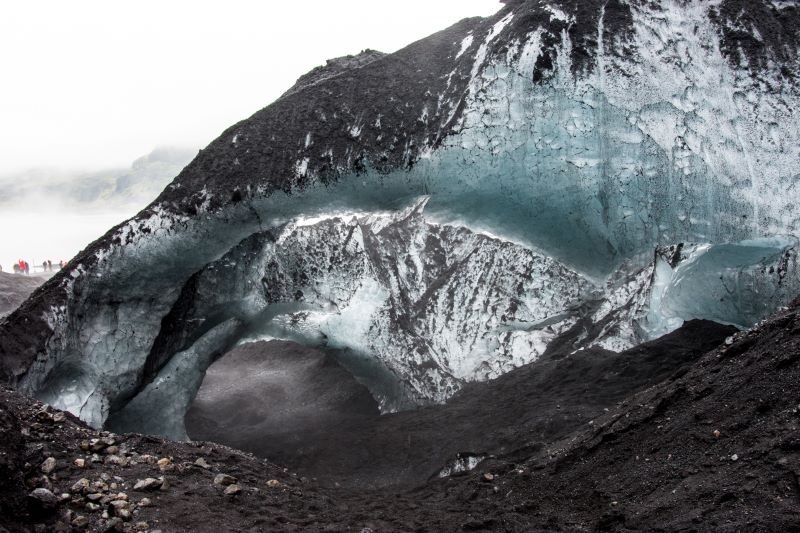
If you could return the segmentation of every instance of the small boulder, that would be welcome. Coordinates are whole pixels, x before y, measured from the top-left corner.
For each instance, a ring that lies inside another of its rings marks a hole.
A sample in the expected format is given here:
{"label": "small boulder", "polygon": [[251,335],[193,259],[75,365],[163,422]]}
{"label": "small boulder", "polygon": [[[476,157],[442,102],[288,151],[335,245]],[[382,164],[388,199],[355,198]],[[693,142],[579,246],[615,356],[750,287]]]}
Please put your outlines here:
{"label": "small boulder", "polygon": [[201,457],[197,459],[194,463],[194,465],[207,470],[210,469],[210,465],[207,463],[205,459]]}

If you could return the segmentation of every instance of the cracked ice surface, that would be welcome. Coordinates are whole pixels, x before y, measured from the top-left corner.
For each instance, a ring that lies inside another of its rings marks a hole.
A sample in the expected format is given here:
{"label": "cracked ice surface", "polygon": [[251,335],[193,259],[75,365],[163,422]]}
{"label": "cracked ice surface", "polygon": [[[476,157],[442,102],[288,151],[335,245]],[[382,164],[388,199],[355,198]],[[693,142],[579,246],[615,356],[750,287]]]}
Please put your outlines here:
{"label": "cracked ice surface", "polygon": [[[525,42],[510,43],[501,55],[494,50],[511,19],[495,26],[487,37],[465,47],[462,58],[475,62],[459,121],[435,150],[431,146],[411,170],[345,176],[336,183],[254,200],[213,215],[206,213],[209,197],[193,219],[158,212],[117,229],[116,243],[101,251],[99,265],[90,270],[78,269],[64,288],[70,296],[67,306],[49,312],[54,336],[19,386],[98,424],[140,390],[150,350],[185,281],[251,234],[276,227],[299,217],[329,219],[338,213],[398,211],[416,197],[429,194],[425,225],[446,232],[452,247],[466,227],[473,243],[481,235],[554,263],[603,294],[591,321],[602,329],[585,338],[617,350],[664,331],[687,318],[713,318],[746,327],[794,292],[794,253],[780,244],[741,244],[764,236],[797,235],[799,194],[796,189],[800,145],[796,109],[800,109],[796,89],[781,84],[777,68],[757,77],[732,67],[721,54],[703,2],[668,1],[633,6],[635,53],[621,58],[599,52],[597,70],[577,78],[570,69],[571,42],[565,32],[557,49],[554,74],[539,84],[532,82],[534,65],[542,52],[542,28],[531,31]],[[445,320],[426,321],[428,306],[410,314],[409,331],[425,333],[400,356],[384,357],[394,372],[427,398],[443,398],[457,387],[460,379],[488,379],[542,352],[555,334],[578,326],[576,316],[534,331],[501,322],[492,305],[446,309],[447,299],[431,300],[422,299],[442,316],[463,314],[465,336]],[[319,265],[320,291],[304,290],[302,279],[281,281],[304,292],[300,301],[288,292],[281,302],[267,302],[251,289],[235,311],[253,325],[252,310],[266,304],[262,322],[308,339],[334,338],[344,329],[353,329],[361,351],[366,338],[377,353],[388,353],[396,340],[388,322],[379,321],[386,298],[423,298],[406,286],[428,268],[418,242],[409,242],[400,250],[412,257],[408,265],[378,257],[352,262],[338,282]],[[685,253],[697,261],[650,265],[640,258],[659,246],[681,242],[707,243],[731,248],[699,247]],[[696,280],[710,279],[713,271],[725,281],[708,298],[692,298]],[[464,264],[465,280],[475,279],[488,258],[477,254]],[[244,276],[232,290],[256,287],[261,280]],[[395,265],[380,276],[365,271],[367,265]],[[442,94],[442,108],[457,109],[457,102]],[[345,309],[352,298],[370,313]],[[553,296],[553,302],[571,302],[570,292]],[[312,172],[301,158],[294,173]],[[197,318],[214,327],[214,313]],[[480,294],[476,301],[493,302],[493,294]],[[605,284],[609,275],[622,265],[625,270]],[[380,123],[380,117],[364,117],[364,123]],[[731,258],[741,255],[748,257],[741,265]]]}

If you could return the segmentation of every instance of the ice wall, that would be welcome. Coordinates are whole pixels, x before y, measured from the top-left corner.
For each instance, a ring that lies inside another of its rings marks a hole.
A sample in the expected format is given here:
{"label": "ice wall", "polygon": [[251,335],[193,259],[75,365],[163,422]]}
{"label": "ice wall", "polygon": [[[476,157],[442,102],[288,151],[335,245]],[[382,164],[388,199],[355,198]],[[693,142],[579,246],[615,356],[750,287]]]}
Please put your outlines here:
{"label": "ice wall", "polygon": [[[194,213],[180,215],[161,205],[118,229],[95,251],[96,264],[75,267],[63,286],[67,304],[46,311],[53,335],[18,385],[100,426],[110,412],[122,409],[174,355],[198,339],[178,339],[176,349],[152,357],[157,337],[170,335],[162,322],[174,309],[188,280],[249,236],[298,219],[401,209],[421,194],[430,197],[425,213],[429,223],[486,233],[549,261],[601,288],[620,265],[630,269],[615,278],[614,290],[604,289],[594,323],[600,325],[603,345],[616,348],[663,330],[686,316],[723,319],[742,326],[789,295],[791,283],[773,299],[761,284],[757,267],[740,274],[733,286],[757,297],[758,309],[745,309],[742,298],[728,297],[724,313],[706,301],[690,302],[689,282],[641,259],[659,245],[687,242],[718,244],[796,233],[799,196],[795,186],[800,161],[796,109],[800,108],[796,88],[786,83],[777,64],[758,75],[730,63],[720,53],[716,30],[708,20],[708,2],[666,2],[633,4],[632,53],[609,53],[605,43],[622,46],[615,38],[605,40],[602,19],[596,30],[600,45],[592,72],[572,70],[573,45],[566,30],[555,47],[545,44],[544,28],[534,28],[523,38],[506,36],[516,20],[513,12],[473,39],[454,60],[473,62],[466,91],[439,93],[440,109],[452,111],[452,121],[419,152],[407,145],[408,165],[392,172],[370,170],[381,153],[366,157],[362,172],[343,175],[333,182],[315,178],[309,158],[299,157],[291,172],[309,178],[303,189],[248,196],[246,201],[212,211],[213,193],[199,192],[204,201]],[[414,375],[423,390],[435,390],[465,376],[491,377],[541,349],[527,341],[450,347],[435,373]],[[304,301],[280,302],[321,321],[309,331],[335,339],[337,331],[356,330],[359,340],[382,302],[400,286],[365,284],[350,297],[362,304],[351,310],[302,308]],[[672,288],[660,300],[664,316],[649,315],[649,268],[655,268],[658,283]],[[250,322],[251,303],[236,308],[224,307],[201,317],[211,327],[222,322],[217,312]],[[421,330],[422,345],[452,342],[432,326]],[[534,80],[535,67],[544,53],[553,58],[552,75]],[[725,252],[706,252],[696,265],[729,265],[714,258]],[[489,324],[495,317],[488,308],[475,311],[474,324]],[[244,290],[236,285],[250,278],[234,276],[215,290]],[[341,288],[328,278],[326,300],[335,302]],[[273,328],[288,311],[272,308],[268,322]],[[381,129],[381,117],[363,115],[359,122]],[[699,279],[715,270],[699,266],[685,269]],[[363,278],[357,261],[342,279]],[[420,109],[419,121],[426,122],[434,109]],[[361,132],[356,127],[340,133],[351,138]],[[730,252],[749,254],[749,244]],[[486,364],[476,371],[477,352]],[[414,360],[414,346],[401,344]],[[515,329],[505,335],[525,336]],[[298,287],[293,279],[285,287]]]}

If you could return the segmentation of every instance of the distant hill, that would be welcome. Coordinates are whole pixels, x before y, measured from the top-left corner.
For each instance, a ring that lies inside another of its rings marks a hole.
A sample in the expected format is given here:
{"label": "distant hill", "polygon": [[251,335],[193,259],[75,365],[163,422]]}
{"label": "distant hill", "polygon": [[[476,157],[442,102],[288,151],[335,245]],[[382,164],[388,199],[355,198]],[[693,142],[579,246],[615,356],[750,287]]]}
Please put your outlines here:
{"label": "distant hill", "polygon": [[143,207],[151,202],[197,153],[195,149],[171,147],[158,147],[150,153],[135,160],[129,168],[116,168],[87,172],[73,172],[54,169],[34,169],[0,177],[0,207],[30,200],[45,199],[49,202],[61,204],[66,208],[93,209],[106,209],[110,207],[135,205]]}

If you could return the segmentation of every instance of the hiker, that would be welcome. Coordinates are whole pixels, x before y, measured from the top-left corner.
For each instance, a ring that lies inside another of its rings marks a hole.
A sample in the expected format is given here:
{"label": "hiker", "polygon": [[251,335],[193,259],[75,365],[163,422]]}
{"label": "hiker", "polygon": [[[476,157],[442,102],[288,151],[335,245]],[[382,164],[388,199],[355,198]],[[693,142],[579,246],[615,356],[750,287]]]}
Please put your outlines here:
{"label": "hiker", "polygon": [[27,261],[23,261],[24,267],[25,275],[30,275],[30,266],[28,262]]}
{"label": "hiker", "polygon": [[47,262],[48,271],[52,271],[53,270],[52,265],[52,261],[48,259]]}
{"label": "hiker", "polygon": [[13,265],[13,270],[15,274],[19,274],[20,272],[19,264],[15,263]]}

